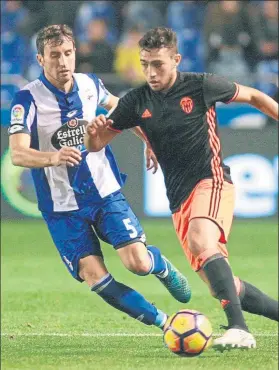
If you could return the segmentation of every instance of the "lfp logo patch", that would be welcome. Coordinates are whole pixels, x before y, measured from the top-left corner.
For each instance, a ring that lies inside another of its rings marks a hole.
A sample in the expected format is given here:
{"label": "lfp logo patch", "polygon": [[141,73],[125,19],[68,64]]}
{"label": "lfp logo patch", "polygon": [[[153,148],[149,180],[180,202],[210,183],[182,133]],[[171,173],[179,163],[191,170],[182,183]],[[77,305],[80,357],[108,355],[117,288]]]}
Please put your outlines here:
{"label": "lfp logo patch", "polygon": [[14,106],[13,107],[11,111],[11,125],[16,124],[24,124],[24,120],[25,110],[23,106],[19,104],[18,104]]}

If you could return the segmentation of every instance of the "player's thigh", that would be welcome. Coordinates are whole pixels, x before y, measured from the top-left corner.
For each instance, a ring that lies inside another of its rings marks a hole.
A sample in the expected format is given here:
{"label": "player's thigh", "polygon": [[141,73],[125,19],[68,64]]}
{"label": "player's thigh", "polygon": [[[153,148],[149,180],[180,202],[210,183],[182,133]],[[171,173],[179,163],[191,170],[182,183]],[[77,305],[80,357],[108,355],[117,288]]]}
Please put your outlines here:
{"label": "player's thigh", "polygon": [[[219,190],[216,198],[216,190],[213,186],[213,182],[210,178],[199,182],[185,201],[181,205],[178,211],[173,214],[173,221],[176,232],[184,252],[191,266],[194,271],[199,271],[207,258],[213,254],[220,253],[226,258],[228,254],[225,244],[230,230],[233,215],[234,193],[233,185],[224,182],[220,193]],[[214,207],[215,200],[219,202]]]}
{"label": "player's thigh", "polygon": [[202,253],[207,249],[216,248],[221,235],[220,229],[218,225],[210,219],[199,217],[189,220],[189,226],[187,236],[189,247],[193,255],[197,256]]}
{"label": "player's thigh", "polygon": [[73,277],[79,281],[84,281],[79,275],[79,260],[90,255],[100,257],[102,260],[102,254],[99,241],[91,226],[80,216],[78,211],[76,212],[63,212],[47,214],[48,213],[43,213],[43,215],[55,245],[60,255],[62,260]]}
{"label": "player's thigh", "polygon": [[94,222],[94,227],[98,236],[106,242],[112,245],[116,250],[123,248],[127,245],[142,242],[140,243],[145,243],[145,234],[136,216],[130,207],[124,196],[120,193],[115,199],[116,200],[104,203],[97,216],[97,221]]}
{"label": "player's thigh", "polygon": [[231,226],[233,217],[234,203],[234,186],[226,181],[221,182],[216,185],[212,179],[206,179],[199,182],[195,189],[191,205],[191,210],[189,218],[189,228],[187,236],[190,248],[196,249],[195,247],[199,246],[206,249],[214,247],[216,247],[217,242],[226,243],[227,241]]}

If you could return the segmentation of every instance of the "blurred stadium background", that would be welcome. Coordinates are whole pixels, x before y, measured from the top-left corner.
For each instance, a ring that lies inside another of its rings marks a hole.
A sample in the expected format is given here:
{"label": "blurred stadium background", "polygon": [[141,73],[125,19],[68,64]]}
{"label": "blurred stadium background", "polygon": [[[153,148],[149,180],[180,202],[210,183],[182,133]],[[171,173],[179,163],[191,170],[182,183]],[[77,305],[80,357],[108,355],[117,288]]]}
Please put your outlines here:
{"label": "blurred stadium background", "polygon": [[[2,218],[40,217],[35,204],[35,196],[29,171],[13,168],[6,153],[7,147],[7,127],[9,123],[9,108],[13,93],[40,74],[40,68],[36,61],[35,37],[39,29],[49,24],[66,23],[74,29],[77,41],[77,72],[93,72],[98,74],[111,92],[120,96],[143,81],[139,63],[137,42],[143,33],[150,28],[162,25],[168,26],[177,31],[180,51],[183,57],[180,71],[209,72],[218,73],[234,81],[256,87],[278,100],[278,1],[152,1],[147,4],[141,1],[8,1],[2,0],[1,5],[1,110],[2,202]],[[233,177],[237,185],[237,195],[236,216],[241,217],[267,217],[276,215],[278,210],[277,155],[277,125],[258,111],[246,105],[232,104],[228,105],[220,104],[218,111],[225,158],[232,166]],[[116,140],[113,146],[121,168],[130,176],[125,192],[138,216],[169,216],[168,207],[161,172],[154,176],[145,173],[142,144],[131,135],[124,134]]]}
{"label": "blurred stadium background", "polygon": [[[156,26],[168,26],[177,31],[180,51],[183,57],[180,71],[213,72],[237,82],[258,88],[278,101],[278,1],[38,1],[1,1],[1,191],[2,245],[2,329],[7,350],[3,354],[5,368],[48,369],[92,369],[85,361],[99,357],[94,369],[104,368],[137,369],[128,355],[126,366],[114,359],[128,347],[125,338],[113,339],[110,354],[114,360],[106,360],[107,338],[99,339],[103,353],[92,352],[97,339],[83,338],[49,340],[47,336],[30,338],[25,342],[12,342],[17,333],[40,332],[120,332],[124,325],[127,332],[148,332],[139,323],[127,320],[89,294],[86,287],[71,280],[59,259],[37,209],[35,195],[29,170],[11,166],[8,149],[9,106],[14,93],[29,81],[38,77],[40,68],[36,61],[35,37],[39,29],[49,24],[66,23],[74,29],[77,41],[77,72],[95,72],[110,91],[119,96],[143,82],[138,56],[137,42],[145,31]],[[230,244],[231,260],[236,273],[249,279],[274,297],[278,294],[277,280],[278,276],[277,226],[278,206],[278,124],[250,106],[232,103],[228,105],[221,104],[217,107],[225,161],[230,165],[237,192],[235,215],[237,220],[233,229]],[[174,262],[189,275],[194,290],[193,309],[203,310],[213,320],[214,330],[218,331],[220,310],[217,303],[209,300],[204,286],[187,266],[173,231],[161,172],[154,175],[145,172],[143,144],[130,133],[125,133],[116,138],[112,145],[121,169],[129,175],[124,191],[136,214],[141,218],[151,241],[159,245]],[[163,289],[150,278],[147,283],[121,268],[116,255],[109,247],[106,251],[110,270],[122,281],[128,281],[149,297],[171,312],[181,308],[166,295]],[[267,336],[274,335],[276,327],[271,323],[250,316],[249,322],[257,333],[268,333],[259,345],[261,357],[250,361],[248,355],[244,355],[241,369],[274,369],[278,366],[276,352]],[[161,345],[156,337],[147,340],[139,339],[140,346],[131,338],[130,345],[141,369],[156,369],[158,364],[154,354]],[[160,352],[168,369],[183,369],[182,363]],[[218,357],[211,356],[212,369],[226,368],[236,370],[235,364],[221,363]],[[82,341],[83,351],[76,350],[75,359],[63,352],[63,348],[79,348]],[[166,368],[160,363],[160,369]]]}

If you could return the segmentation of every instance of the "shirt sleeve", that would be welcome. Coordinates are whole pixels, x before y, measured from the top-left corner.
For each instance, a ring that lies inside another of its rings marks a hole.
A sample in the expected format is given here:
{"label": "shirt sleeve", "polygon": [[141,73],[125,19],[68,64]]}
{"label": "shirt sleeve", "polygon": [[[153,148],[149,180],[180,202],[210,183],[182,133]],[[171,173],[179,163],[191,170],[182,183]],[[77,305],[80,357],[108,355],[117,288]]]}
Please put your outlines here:
{"label": "shirt sleeve", "polygon": [[104,106],[108,103],[110,94],[109,92],[104,85],[101,79],[98,79],[99,85],[99,94],[98,105]]}
{"label": "shirt sleeve", "polygon": [[110,94],[109,92],[104,85],[101,79],[99,79],[96,75],[92,73],[88,73],[87,76],[93,80],[96,87],[98,96],[97,105],[99,105],[105,107],[109,100]]}
{"label": "shirt sleeve", "polygon": [[12,100],[10,112],[11,114],[10,127],[9,125],[8,131],[9,135],[20,133],[24,133],[31,134],[31,128],[35,118],[36,114],[36,108],[34,100],[29,90],[22,90],[17,92]]}
{"label": "shirt sleeve", "polygon": [[239,88],[237,84],[217,75],[204,73],[203,88],[204,99],[208,108],[217,102],[222,102],[227,104],[233,101],[237,97]]}
{"label": "shirt sleeve", "polygon": [[119,132],[125,129],[128,129],[133,127],[138,126],[138,123],[137,102],[136,96],[133,91],[127,93],[124,97],[120,98],[117,106],[109,116],[108,118],[112,119],[113,123],[111,129]]}

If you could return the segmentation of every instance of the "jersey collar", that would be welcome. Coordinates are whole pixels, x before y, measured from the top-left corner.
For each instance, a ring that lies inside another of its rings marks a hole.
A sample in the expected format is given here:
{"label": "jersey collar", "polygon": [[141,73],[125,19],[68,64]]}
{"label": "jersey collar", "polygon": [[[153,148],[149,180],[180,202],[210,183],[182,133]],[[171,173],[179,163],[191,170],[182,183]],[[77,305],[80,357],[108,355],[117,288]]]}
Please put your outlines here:
{"label": "jersey collar", "polygon": [[55,95],[61,97],[65,97],[77,92],[79,89],[76,81],[74,77],[73,75],[73,80],[74,82],[72,90],[68,93],[66,93],[61,90],[60,90],[52,84],[50,82],[45,76],[43,72],[42,72],[39,78],[48,89]]}

